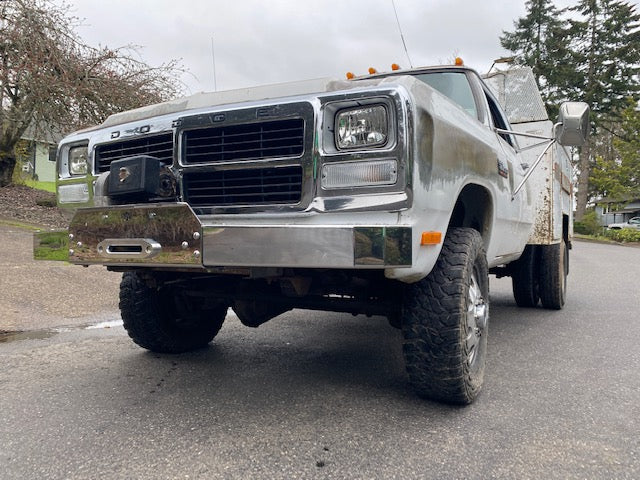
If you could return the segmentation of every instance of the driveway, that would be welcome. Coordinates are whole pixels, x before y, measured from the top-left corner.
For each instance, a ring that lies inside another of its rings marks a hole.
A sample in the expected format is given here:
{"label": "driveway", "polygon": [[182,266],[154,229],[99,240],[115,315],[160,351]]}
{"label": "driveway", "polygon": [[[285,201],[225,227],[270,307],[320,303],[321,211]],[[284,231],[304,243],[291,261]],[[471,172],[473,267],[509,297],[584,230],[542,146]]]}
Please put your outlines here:
{"label": "driveway", "polygon": [[95,266],[84,268],[60,262],[36,261],[32,259],[32,231],[0,223],[0,244],[4,247],[0,259],[0,331],[15,331],[45,329],[54,327],[79,325],[99,321],[101,315],[117,311],[119,284],[121,274],[107,271],[104,267]]}

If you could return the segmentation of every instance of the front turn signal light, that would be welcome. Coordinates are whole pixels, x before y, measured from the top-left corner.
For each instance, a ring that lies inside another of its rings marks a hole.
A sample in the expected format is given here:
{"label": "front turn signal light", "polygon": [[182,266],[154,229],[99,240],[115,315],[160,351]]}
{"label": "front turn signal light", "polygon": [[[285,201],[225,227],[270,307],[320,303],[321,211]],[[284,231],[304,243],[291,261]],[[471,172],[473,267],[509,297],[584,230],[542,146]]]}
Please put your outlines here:
{"label": "front turn signal light", "polygon": [[421,245],[436,245],[441,243],[442,239],[442,233],[434,231],[428,231],[426,232],[422,232],[421,239]]}

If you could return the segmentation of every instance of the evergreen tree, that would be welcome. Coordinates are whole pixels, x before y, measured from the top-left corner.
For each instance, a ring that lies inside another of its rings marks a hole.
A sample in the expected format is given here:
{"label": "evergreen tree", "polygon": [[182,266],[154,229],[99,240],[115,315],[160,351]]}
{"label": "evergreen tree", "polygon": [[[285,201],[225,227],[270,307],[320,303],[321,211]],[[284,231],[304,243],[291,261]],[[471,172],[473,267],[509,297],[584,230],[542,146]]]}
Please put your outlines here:
{"label": "evergreen tree", "polygon": [[[640,16],[633,5],[623,0],[580,0],[566,12],[557,10],[550,0],[527,0],[527,15],[515,22],[515,32],[505,32],[501,38],[502,45],[516,55],[517,62],[531,66],[539,79],[539,85],[552,119],[560,102],[565,100],[584,101],[590,105],[592,113],[592,140],[580,150],[578,164],[578,185],[576,219],[581,219],[591,195],[604,190],[600,187],[608,183],[601,177],[616,165],[616,156],[607,156],[612,150],[612,141],[616,135],[629,98],[638,101],[640,92]],[[590,169],[596,163],[598,169],[593,178],[599,185],[590,185]]]}
{"label": "evergreen tree", "polygon": [[552,0],[528,0],[526,3],[527,15],[514,22],[515,31],[511,32],[503,31],[500,41],[501,46],[515,54],[514,63],[531,67],[551,118],[557,114],[559,101],[563,94],[558,87],[561,83],[560,79],[570,75],[573,71],[569,66],[571,62],[565,61],[570,57],[566,36],[568,31],[566,22],[561,19],[562,12],[553,5]]}
{"label": "evergreen tree", "polygon": [[622,183],[625,189],[625,196],[628,198],[634,197],[636,198],[640,197],[640,112],[635,102],[630,102],[629,107],[623,111],[622,118],[621,131],[619,137],[614,140],[615,147],[619,154],[620,159]]}
{"label": "evergreen tree", "polygon": [[628,185],[624,167],[620,156],[613,146],[612,134],[605,132],[592,139],[591,152],[593,159],[590,170],[589,185],[589,197],[596,198],[626,199],[628,195]]}
{"label": "evergreen tree", "polygon": [[640,197],[640,112],[636,103],[630,99],[628,106],[622,113],[622,122],[618,124],[613,133],[603,128],[603,132],[598,135],[597,140],[603,139],[591,147],[595,158],[590,171],[590,196],[595,197],[607,197],[611,199],[623,201]]}
{"label": "evergreen tree", "polygon": [[[566,78],[559,88],[566,91],[567,98],[585,101],[590,105],[592,113],[592,126],[595,136],[605,131],[613,132],[612,126],[620,123],[629,98],[638,100],[640,65],[640,34],[639,25],[640,17],[633,6],[625,1],[609,0],[581,0],[571,10],[581,15],[582,19],[571,19],[569,32],[572,39],[571,49],[576,75]],[[576,203],[576,219],[581,219],[586,209],[590,192],[589,183],[592,161],[592,148],[588,143],[580,151],[578,169],[578,189]]]}

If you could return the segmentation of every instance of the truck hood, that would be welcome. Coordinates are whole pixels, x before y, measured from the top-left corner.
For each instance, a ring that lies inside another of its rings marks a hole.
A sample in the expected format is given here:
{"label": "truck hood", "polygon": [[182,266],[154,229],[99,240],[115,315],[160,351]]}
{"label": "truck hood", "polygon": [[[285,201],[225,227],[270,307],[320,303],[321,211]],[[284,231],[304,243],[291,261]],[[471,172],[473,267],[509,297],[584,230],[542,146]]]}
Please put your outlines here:
{"label": "truck hood", "polygon": [[399,76],[352,81],[324,78],[276,84],[216,92],[201,92],[190,96],[114,114],[108,117],[102,124],[82,130],[75,133],[82,133],[122,124],[173,113],[214,106],[304,95],[316,93],[321,93],[380,85],[384,83],[398,83]]}

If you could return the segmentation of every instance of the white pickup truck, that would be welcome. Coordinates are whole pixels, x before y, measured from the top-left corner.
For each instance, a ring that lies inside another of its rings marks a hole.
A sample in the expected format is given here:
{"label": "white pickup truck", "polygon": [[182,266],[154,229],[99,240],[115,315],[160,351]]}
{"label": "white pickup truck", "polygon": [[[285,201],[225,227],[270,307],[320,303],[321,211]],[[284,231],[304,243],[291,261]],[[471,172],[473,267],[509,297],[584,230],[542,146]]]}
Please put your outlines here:
{"label": "white pickup truck", "polygon": [[633,217],[626,221],[627,222],[614,223],[607,225],[607,228],[611,230],[620,230],[626,228],[631,228],[640,229],[640,217]]}
{"label": "white pickup truck", "polygon": [[512,70],[488,76],[486,83],[474,70],[461,66],[440,66],[378,74],[344,81],[320,80],[197,95],[110,116],[102,125],[70,135],[59,144],[57,193],[59,205],[74,212],[67,233],[68,262],[80,265],[100,264],[123,274],[119,304],[125,328],[135,343],[155,352],[182,352],[205,346],[218,334],[230,306],[242,323],[254,328],[293,307],[387,316],[392,326],[402,330],[408,380],[420,396],[467,405],[481,390],[485,366],[489,313],[489,273],[511,276],[517,305],[558,309],[564,305],[572,229],[570,163],[562,145],[579,145],[587,139],[588,106],[575,103],[563,104],[558,124],[549,122],[530,70]]}

